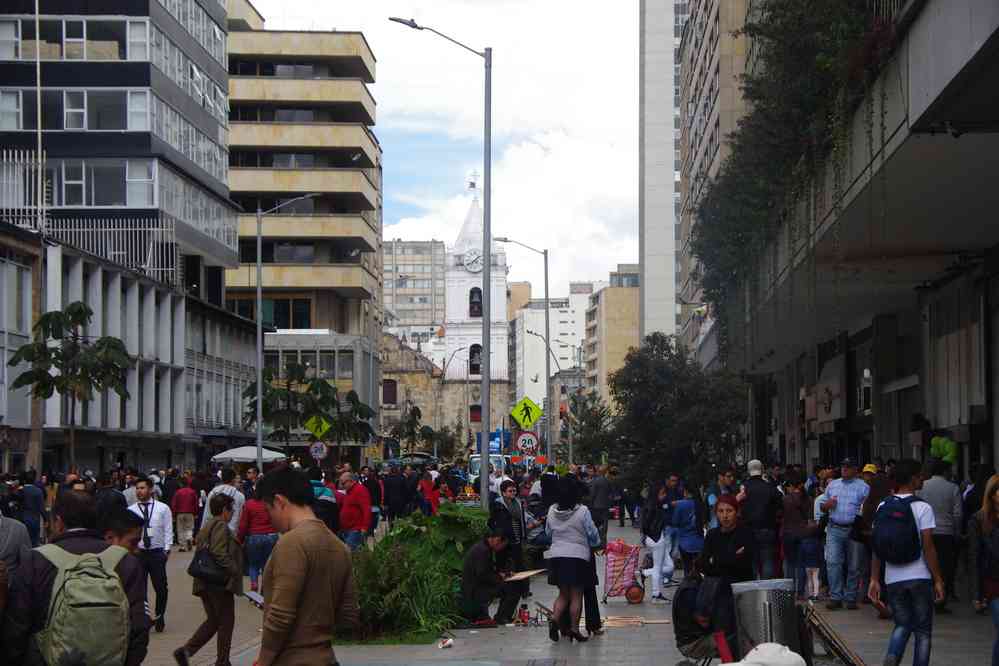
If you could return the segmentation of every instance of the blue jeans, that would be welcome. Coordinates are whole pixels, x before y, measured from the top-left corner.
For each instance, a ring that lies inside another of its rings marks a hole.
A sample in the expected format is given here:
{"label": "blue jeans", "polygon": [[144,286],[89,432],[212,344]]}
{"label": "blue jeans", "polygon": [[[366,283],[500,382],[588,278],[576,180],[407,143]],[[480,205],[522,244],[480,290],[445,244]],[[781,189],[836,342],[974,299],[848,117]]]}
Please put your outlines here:
{"label": "blue jeans", "polygon": [[887,600],[894,613],[895,627],[890,637],[887,654],[895,657],[900,664],[910,635],[915,635],[914,646],[913,666],[928,666],[930,659],[932,627],[934,600],[932,584],[929,579],[914,579],[886,585]]}
{"label": "blue jeans", "polygon": [[21,517],[23,523],[27,529],[31,543],[33,548],[39,546],[40,540],[40,535],[41,521],[37,516],[25,515]]}
{"label": "blue jeans", "polygon": [[856,602],[858,594],[858,588],[862,565],[860,558],[863,549],[852,547],[849,535],[852,528],[829,524],[827,531],[825,551],[830,598],[834,601]]}
{"label": "blue jeans", "polygon": [[279,538],[276,533],[268,534],[249,535],[246,542],[247,556],[249,563],[249,575],[252,583],[256,584],[261,573],[265,566],[273,548]]}
{"label": "blue jeans", "polygon": [[796,595],[804,596],[805,579],[804,572],[800,557],[802,540],[795,536],[786,533],[783,538],[783,574],[785,578],[794,579]]}
{"label": "blue jeans", "polygon": [[[999,598],[990,601],[989,608],[993,624],[997,632],[999,632]],[[994,641],[992,656],[992,666],[999,666],[999,635]]]}
{"label": "blue jeans", "polygon": [[352,552],[361,548],[365,541],[365,532],[360,530],[341,531],[340,536],[341,540],[345,543]]}
{"label": "blue jeans", "polygon": [[754,570],[760,580],[767,580],[775,578],[776,571],[777,539],[777,535],[774,530],[766,529],[755,529],[754,533],[756,549],[754,565]]}

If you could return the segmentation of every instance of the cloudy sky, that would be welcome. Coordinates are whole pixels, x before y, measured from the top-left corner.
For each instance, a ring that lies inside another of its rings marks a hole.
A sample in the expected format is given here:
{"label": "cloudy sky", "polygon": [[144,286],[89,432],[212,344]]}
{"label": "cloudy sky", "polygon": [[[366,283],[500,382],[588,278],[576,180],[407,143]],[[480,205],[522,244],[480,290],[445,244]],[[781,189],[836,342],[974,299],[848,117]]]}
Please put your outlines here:
{"label": "cloudy sky", "polygon": [[[412,17],[475,47],[494,47],[493,108],[493,232],[551,250],[552,295],[565,295],[569,280],[605,279],[617,263],[637,261],[638,1],[556,0],[253,0],[271,29],[361,30],[377,57],[376,84],[371,88],[377,102],[377,134],[384,150],[385,238],[454,240],[470,201],[465,190],[470,173],[482,171],[482,60],[427,32],[418,32],[386,20],[389,15]],[[508,250],[511,280],[531,280],[535,296],[541,296],[543,277],[540,257],[512,245]]]}

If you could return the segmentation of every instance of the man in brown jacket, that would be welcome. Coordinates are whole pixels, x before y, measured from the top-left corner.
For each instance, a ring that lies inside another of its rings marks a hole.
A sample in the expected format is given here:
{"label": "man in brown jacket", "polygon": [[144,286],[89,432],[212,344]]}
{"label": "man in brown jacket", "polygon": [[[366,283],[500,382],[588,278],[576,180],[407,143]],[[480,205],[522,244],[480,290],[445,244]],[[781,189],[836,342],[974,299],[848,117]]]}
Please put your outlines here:
{"label": "man in brown jacket", "polygon": [[337,625],[355,626],[360,621],[350,551],[312,512],[313,491],[306,476],[290,467],[264,475],[256,490],[267,507],[274,526],[282,535],[272,551],[263,575],[262,594],[265,600],[261,649],[257,662],[258,666],[307,666],[336,663],[331,638]]}

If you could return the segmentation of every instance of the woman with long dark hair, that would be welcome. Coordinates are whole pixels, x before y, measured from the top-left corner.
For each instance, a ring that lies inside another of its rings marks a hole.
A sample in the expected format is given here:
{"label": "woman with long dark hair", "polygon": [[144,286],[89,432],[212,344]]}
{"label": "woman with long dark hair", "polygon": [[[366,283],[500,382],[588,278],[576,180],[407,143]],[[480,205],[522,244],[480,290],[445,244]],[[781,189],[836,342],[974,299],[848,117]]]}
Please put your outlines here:
{"label": "woman with long dark hair", "polygon": [[[969,521],[969,535],[970,571],[972,579],[972,591],[975,609],[980,612],[987,608],[990,612],[994,626],[999,632],[999,475],[993,475],[985,486],[981,508]],[[999,666],[999,636],[994,643],[991,662],[993,666]]]}
{"label": "woman with long dark hair", "polygon": [[673,527],[668,523],[668,514],[665,507],[667,495],[665,487],[661,484],[653,486],[649,489],[648,498],[641,510],[641,530],[643,538],[643,545],[650,549],[653,561],[651,576],[652,596],[651,603],[663,603],[667,602],[662,590],[664,579],[671,579],[674,569],[672,556],[669,551],[670,541],[664,534]]}
{"label": "woman with long dark hair", "polygon": [[[596,583],[593,579],[593,570],[590,565],[591,550],[600,544],[600,536],[588,509],[580,503],[580,485],[574,477],[564,477],[559,480],[557,502],[549,510],[546,522],[546,533],[551,536],[552,544],[544,556],[548,561],[549,583],[558,587],[559,593],[553,605],[553,618],[560,618],[567,610],[569,615],[569,630],[560,632],[571,640],[584,642],[588,639],[579,632],[579,623],[583,606],[583,589]],[[559,641],[560,630],[557,621],[551,620],[549,624],[549,635],[552,641]]]}

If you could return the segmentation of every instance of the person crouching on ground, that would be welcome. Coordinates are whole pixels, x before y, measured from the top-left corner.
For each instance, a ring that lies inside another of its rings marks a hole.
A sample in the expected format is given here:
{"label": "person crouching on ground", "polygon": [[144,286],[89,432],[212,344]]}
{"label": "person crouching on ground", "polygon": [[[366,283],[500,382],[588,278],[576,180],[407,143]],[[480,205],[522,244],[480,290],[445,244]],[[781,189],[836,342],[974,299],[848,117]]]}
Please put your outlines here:
{"label": "person crouching on ground", "polygon": [[[508,546],[506,531],[500,528],[493,528],[484,538],[469,549],[464,560],[461,587],[460,607],[462,615],[470,621],[479,625],[509,623],[514,615],[520,596],[520,586],[505,582],[505,574],[498,571],[496,563],[497,556],[505,552]],[[497,597],[500,602],[495,618],[491,620],[488,613],[489,605]]]}

